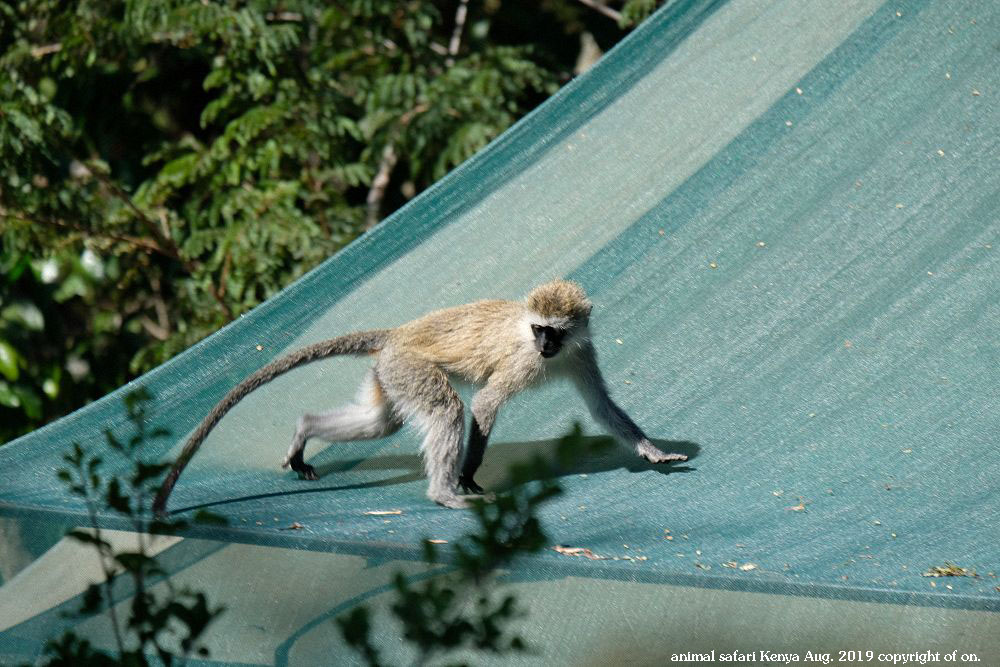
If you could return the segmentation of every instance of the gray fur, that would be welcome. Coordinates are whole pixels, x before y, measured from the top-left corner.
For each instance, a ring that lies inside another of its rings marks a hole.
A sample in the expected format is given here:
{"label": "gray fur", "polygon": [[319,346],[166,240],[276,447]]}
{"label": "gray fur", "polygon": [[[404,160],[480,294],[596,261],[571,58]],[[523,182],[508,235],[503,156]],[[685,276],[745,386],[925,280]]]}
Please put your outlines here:
{"label": "gray fur", "polygon": [[652,463],[661,463],[687,460],[686,454],[665,453],[652,444],[640,428],[611,398],[596,361],[596,353],[589,341],[578,352],[577,370],[571,376],[589,409],[593,418],[619,440],[631,446],[637,455]]}
{"label": "gray fur", "polygon": [[403,422],[382,397],[383,390],[374,370],[370,370],[364,380],[353,403],[317,415],[305,414],[299,418],[293,440],[282,466],[286,468],[290,466],[294,456],[303,451],[308,440],[315,437],[328,441],[348,441],[380,438],[393,434],[401,428]]}
{"label": "gray fur", "polygon": [[464,409],[460,398],[449,383],[446,373],[435,364],[420,358],[394,346],[382,350],[376,363],[376,372],[393,409],[405,420],[412,420],[424,434],[421,450],[424,458],[425,470],[429,480],[428,497],[438,503],[453,508],[465,507],[465,502],[454,493],[458,482],[458,468],[461,462],[464,427]]}

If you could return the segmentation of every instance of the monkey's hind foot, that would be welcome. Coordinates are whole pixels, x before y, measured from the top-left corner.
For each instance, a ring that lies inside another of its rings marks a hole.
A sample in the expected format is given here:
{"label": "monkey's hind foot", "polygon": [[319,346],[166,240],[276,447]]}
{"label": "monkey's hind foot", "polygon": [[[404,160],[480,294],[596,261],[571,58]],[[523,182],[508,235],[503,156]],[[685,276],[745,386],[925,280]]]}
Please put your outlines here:
{"label": "monkey's hind foot", "polygon": [[459,487],[468,494],[477,495],[482,495],[485,493],[483,488],[478,485],[474,480],[472,476],[466,476],[464,475],[459,477]]}
{"label": "monkey's hind foot", "polygon": [[315,481],[319,479],[314,467],[304,462],[303,454],[301,449],[285,463],[282,467],[289,467],[298,474],[299,478],[304,480]]}
{"label": "monkey's hind foot", "polygon": [[313,481],[319,480],[319,475],[315,471],[315,469],[312,465],[304,464],[300,469],[294,469],[298,474],[300,479],[304,480]]}
{"label": "monkey's hind foot", "polygon": [[445,507],[453,509],[466,509],[470,507],[469,501],[451,492],[450,494],[443,494],[429,495],[430,499],[436,503]]}

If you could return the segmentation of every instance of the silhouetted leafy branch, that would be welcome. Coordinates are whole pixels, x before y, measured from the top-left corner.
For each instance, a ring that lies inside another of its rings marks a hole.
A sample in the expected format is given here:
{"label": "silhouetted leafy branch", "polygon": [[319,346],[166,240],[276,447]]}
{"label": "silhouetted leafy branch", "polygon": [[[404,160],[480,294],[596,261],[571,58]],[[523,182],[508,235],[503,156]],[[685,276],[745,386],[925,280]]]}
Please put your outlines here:
{"label": "silhouetted leafy branch", "polygon": [[[424,558],[429,563],[448,563],[454,568],[451,572],[414,583],[400,572],[392,580],[396,598],[390,609],[403,628],[403,636],[417,651],[416,664],[421,665],[451,651],[469,649],[494,653],[523,652],[529,649],[524,640],[509,629],[511,622],[528,614],[513,595],[500,595],[497,590],[497,575],[520,554],[536,552],[548,545],[549,541],[537,517],[539,507],[562,492],[555,477],[571,459],[598,452],[612,443],[609,438],[583,439],[581,428],[577,425],[558,442],[554,461],[537,455],[531,462],[513,465],[508,472],[512,488],[490,500],[473,500],[472,512],[479,527],[461,538],[449,553],[443,554],[437,545],[428,540],[424,540]],[[373,640],[372,615],[366,606],[358,606],[336,620],[345,641],[358,652],[369,666],[385,665]]]}
{"label": "silhouetted leafy branch", "polygon": [[[172,533],[187,527],[189,522],[181,520],[150,519],[150,501],[168,464],[145,462],[141,456],[144,445],[169,434],[164,428],[147,426],[151,397],[145,389],[139,389],[123,398],[132,433],[124,440],[109,429],[105,431],[106,445],[125,460],[128,470],[123,476],[102,477],[102,457],[89,453],[76,442],[63,457],[68,466],[57,473],[70,492],[83,500],[87,510],[89,527],[70,530],[69,537],[96,550],[104,580],[87,587],[75,616],[87,618],[107,609],[116,643],[116,653],[98,649],[71,631],[45,645],[44,665],[148,665],[154,655],[161,664],[169,665],[194,653],[203,657],[208,655],[207,649],[197,644],[208,626],[222,611],[222,607],[211,607],[204,593],[174,586],[152,552],[151,533]],[[127,519],[135,532],[136,546],[134,550],[119,550],[108,540],[101,528],[98,513],[107,509]],[[131,581],[133,592],[126,612],[121,609],[114,595],[114,583],[122,577]],[[194,521],[218,523],[222,518],[201,512]],[[154,593],[150,587],[161,582],[166,592]]]}

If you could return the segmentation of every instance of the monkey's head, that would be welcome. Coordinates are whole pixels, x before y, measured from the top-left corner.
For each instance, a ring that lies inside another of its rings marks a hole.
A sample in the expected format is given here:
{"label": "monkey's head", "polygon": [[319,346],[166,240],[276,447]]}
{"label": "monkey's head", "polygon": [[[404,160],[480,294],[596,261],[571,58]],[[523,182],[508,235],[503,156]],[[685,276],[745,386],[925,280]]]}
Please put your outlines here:
{"label": "monkey's head", "polygon": [[550,358],[556,355],[573,335],[587,326],[592,308],[592,304],[581,286],[575,282],[562,280],[555,280],[537,287],[526,296],[526,305],[531,314],[530,324],[535,346],[542,357]]}

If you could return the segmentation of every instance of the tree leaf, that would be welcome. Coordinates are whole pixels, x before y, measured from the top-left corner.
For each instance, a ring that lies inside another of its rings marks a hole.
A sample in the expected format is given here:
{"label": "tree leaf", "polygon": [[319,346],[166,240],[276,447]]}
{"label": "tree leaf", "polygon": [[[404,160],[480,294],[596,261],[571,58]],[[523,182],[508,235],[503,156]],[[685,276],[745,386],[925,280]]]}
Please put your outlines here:
{"label": "tree leaf", "polygon": [[0,340],[0,373],[10,381],[16,381],[19,377],[18,364],[20,360],[23,364],[23,358],[11,344],[4,340]]}

